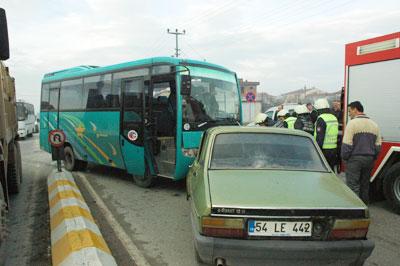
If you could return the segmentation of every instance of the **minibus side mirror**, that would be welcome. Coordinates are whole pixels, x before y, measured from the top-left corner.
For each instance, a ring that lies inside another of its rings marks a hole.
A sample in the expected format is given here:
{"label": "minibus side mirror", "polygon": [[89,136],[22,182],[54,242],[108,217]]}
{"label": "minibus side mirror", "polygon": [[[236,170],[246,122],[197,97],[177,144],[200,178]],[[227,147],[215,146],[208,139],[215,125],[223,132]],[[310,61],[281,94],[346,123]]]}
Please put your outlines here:
{"label": "minibus side mirror", "polygon": [[191,92],[191,76],[189,75],[182,75],[181,78],[181,95],[186,96],[190,96]]}
{"label": "minibus side mirror", "polygon": [[9,44],[8,37],[7,22],[5,10],[2,8],[0,8],[0,60],[7,60],[9,57]]}

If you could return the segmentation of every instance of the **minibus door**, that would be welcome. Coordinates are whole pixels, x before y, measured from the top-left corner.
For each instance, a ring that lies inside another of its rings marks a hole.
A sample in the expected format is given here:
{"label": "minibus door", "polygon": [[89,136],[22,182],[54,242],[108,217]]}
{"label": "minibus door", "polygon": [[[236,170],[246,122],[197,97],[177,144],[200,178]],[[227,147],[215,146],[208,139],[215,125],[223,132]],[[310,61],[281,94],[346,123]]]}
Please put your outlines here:
{"label": "minibus door", "polygon": [[145,98],[144,97],[144,82],[143,78],[131,78],[122,80],[122,91],[121,128],[121,136],[120,140],[121,148],[126,169],[128,172],[134,175],[143,176],[145,172],[144,130],[144,122],[143,124]]}

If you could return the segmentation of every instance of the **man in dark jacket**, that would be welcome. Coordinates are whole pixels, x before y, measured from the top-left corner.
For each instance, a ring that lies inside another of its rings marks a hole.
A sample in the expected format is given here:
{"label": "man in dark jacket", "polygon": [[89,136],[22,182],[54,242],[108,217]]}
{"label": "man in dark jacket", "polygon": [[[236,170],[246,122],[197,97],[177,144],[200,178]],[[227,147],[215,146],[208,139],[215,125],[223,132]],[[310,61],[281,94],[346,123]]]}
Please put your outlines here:
{"label": "man in dark jacket", "polygon": [[314,125],[311,118],[310,114],[306,106],[304,105],[298,105],[300,106],[296,106],[295,109],[294,109],[297,114],[297,118],[294,124],[294,129],[297,129],[302,130],[312,135],[314,135]]}
{"label": "man in dark jacket", "polygon": [[318,112],[316,111],[311,103],[307,103],[306,106],[309,112],[313,123],[315,123],[317,119],[318,115]]}
{"label": "man in dark jacket", "polygon": [[346,161],[346,180],[349,187],[367,204],[369,203],[369,184],[371,172],[376,158],[380,151],[381,145],[381,138],[380,131],[376,123],[364,114],[364,109],[359,100],[348,104],[349,110],[348,110],[351,120],[347,125],[344,133],[341,151],[341,158]]}
{"label": "man in dark jacket", "polygon": [[281,110],[277,113],[277,117],[278,121],[273,125],[273,127],[282,128],[284,127],[284,121],[288,116],[289,114],[287,110],[283,109]]}
{"label": "man in dark jacket", "polygon": [[[341,106],[341,102],[336,100],[337,101],[333,101],[332,113],[335,115],[338,120],[339,126],[337,145],[337,154],[338,158],[337,159],[339,163],[341,160],[341,148],[343,136],[343,112]],[[340,172],[340,162],[339,164],[338,162],[337,167],[338,172]]]}

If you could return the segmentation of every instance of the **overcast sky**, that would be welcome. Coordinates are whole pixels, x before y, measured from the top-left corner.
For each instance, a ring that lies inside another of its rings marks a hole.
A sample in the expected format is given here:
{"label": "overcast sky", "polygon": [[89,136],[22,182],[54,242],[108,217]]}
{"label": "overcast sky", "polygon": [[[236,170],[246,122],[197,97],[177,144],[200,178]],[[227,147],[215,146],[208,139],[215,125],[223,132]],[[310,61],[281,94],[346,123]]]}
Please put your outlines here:
{"label": "overcast sky", "polygon": [[98,0],[0,0],[0,6],[6,9],[8,20],[11,57],[6,63],[10,68],[10,72],[16,79],[17,97],[33,103],[38,107],[40,95],[40,84],[44,73],[80,65],[97,65],[102,66],[154,56],[170,56],[174,53],[175,37],[166,32],[166,28],[184,30],[188,33],[180,37],[181,57],[204,60],[224,66],[236,72],[238,76],[251,81],[260,81],[262,90],[271,94],[276,95],[306,86],[314,86],[327,91],[336,91],[342,86],[344,73],[344,45],[347,43],[399,31],[400,19],[400,1],[396,0],[323,0],[319,1],[301,0],[228,0],[224,1],[208,0],[197,1],[187,0],[172,1]]}

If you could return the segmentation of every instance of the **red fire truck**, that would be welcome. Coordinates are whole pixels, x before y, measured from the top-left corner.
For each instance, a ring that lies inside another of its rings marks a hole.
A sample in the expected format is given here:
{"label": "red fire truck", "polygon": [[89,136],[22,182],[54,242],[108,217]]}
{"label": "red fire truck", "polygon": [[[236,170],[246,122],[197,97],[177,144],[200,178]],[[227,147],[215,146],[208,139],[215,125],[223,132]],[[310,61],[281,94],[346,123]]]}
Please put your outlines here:
{"label": "red fire truck", "polygon": [[370,181],[373,193],[382,193],[392,206],[396,212],[400,213],[400,32],[395,33],[347,44],[345,48],[345,73],[344,96],[344,126],[349,119],[347,112],[347,107],[348,103],[357,100],[363,103],[366,114],[374,120],[379,126],[381,131],[383,141],[381,151],[376,161]]}

